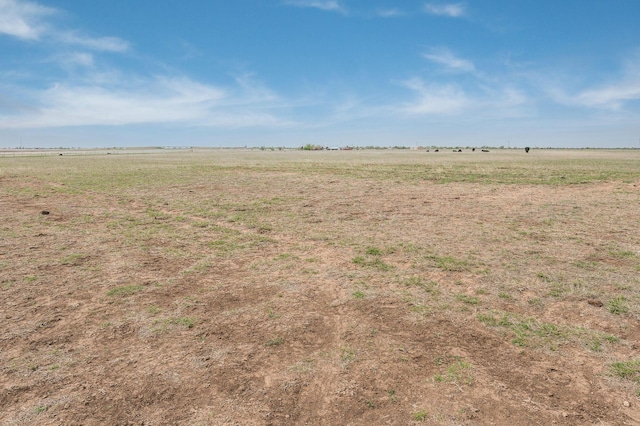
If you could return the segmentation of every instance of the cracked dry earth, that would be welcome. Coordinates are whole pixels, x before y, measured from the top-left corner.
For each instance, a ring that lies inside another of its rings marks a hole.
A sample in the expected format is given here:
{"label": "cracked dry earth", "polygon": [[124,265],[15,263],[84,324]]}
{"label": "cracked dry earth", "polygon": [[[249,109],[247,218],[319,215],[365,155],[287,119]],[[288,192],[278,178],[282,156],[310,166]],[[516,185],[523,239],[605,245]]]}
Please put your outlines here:
{"label": "cracked dry earth", "polygon": [[[0,174],[0,299],[0,425],[403,425],[420,424],[465,425],[640,425],[640,404],[635,383],[610,375],[611,362],[637,359],[640,334],[637,305],[640,195],[637,183],[605,182],[565,186],[414,182],[344,176],[286,167],[282,171],[262,167],[182,169],[194,158],[178,158],[176,168],[157,166],[145,157],[124,168],[152,178],[139,183],[93,184],[67,178],[75,172],[81,177],[83,158],[51,158],[37,161],[66,161],[65,172],[19,169]],[[625,300],[626,312],[611,312],[611,300]],[[169,172],[178,176],[167,182],[163,176]]]}

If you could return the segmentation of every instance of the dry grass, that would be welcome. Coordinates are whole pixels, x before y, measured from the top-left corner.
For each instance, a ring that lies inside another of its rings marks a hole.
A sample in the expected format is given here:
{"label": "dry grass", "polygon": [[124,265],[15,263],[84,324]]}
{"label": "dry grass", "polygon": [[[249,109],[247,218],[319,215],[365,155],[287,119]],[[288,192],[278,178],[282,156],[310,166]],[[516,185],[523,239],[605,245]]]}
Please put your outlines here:
{"label": "dry grass", "polygon": [[636,343],[640,337],[640,235],[636,230],[640,203],[640,151],[569,150],[468,152],[362,151],[323,152],[226,150],[156,151],[121,154],[0,157],[0,296],[0,369],[3,385],[1,424],[112,424],[129,422],[196,424],[401,424],[514,424],[566,423],[575,424],[640,422],[637,392]]}

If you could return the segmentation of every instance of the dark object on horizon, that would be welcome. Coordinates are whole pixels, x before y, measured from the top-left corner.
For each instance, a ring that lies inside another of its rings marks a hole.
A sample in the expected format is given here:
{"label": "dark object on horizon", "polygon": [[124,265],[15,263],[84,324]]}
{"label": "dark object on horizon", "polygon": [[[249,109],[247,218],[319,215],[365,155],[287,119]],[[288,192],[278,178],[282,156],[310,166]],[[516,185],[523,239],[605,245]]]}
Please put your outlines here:
{"label": "dark object on horizon", "polygon": [[60,152],[59,156],[63,156],[62,152],[61,154]]}
{"label": "dark object on horizon", "polygon": [[482,152],[488,152],[490,151],[486,149],[482,149]]}
{"label": "dark object on horizon", "polygon": [[437,149],[433,152],[439,152],[439,149]]}
{"label": "dark object on horizon", "polygon": [[472,148],[472,152],[475,152],[475,148],[476,147]]}
{"label": "dark object on horizon", "polygon": [[458,152],[462,152],[462,149],[458,149],[457,153]]}
{"label": "dark object on horizon", "polygon": [[525,147],[525,152],[528,153],[530,149],[529,147]]}
{"label": "dark object on horizon", "polygon": [[49,215],[50,213],[49,211],[43,210],[42,212],[41,210],[41,215]]}

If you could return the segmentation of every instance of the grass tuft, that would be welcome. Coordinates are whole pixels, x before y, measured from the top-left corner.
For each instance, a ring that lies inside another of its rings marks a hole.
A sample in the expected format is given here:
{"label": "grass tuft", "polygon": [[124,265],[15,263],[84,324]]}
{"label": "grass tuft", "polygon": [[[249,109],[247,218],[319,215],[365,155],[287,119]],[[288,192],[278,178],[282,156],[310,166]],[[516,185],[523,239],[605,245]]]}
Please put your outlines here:
{"label": "grass tuft", "polygon": [[143,286],[137,285],[131,285],[127,286],[123,286],[117,287],[111,289],[107,292],[107,296],[116,297],[114,296],[124,297],[132,295],[139,292],[143,290]]}

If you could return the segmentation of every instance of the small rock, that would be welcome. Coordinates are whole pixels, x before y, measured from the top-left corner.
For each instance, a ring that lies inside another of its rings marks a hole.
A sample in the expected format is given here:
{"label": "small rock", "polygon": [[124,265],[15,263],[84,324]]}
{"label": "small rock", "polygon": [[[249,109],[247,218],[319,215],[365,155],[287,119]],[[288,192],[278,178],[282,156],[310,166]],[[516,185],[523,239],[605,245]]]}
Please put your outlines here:
{"label": "small rock", "polygon": [[596,307],[601,307],[604,305],[602,301],[595,299],[590,299],[586,302],[589,304]]}
{"label": "small rock", "polygon": [[623,406],[628,407],[630,407],[630,402],[628,401],[624,401],[623,404]]}
{"label": "small rock", "polygon": [[43,210],[41,211],[41,215],[49,215],[50,213],[49,211]]}

